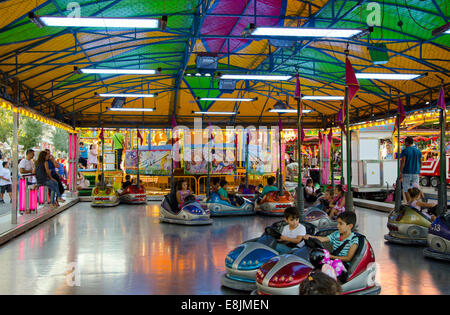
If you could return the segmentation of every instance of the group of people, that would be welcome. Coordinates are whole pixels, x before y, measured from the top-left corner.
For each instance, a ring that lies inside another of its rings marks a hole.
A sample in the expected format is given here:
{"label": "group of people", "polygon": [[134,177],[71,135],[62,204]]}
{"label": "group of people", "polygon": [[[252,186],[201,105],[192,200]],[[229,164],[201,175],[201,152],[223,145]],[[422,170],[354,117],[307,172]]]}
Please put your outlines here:
{"label": "group of people", "polygon": [[[79,157],[79,167],[83,169],[89,168],[90,169],[96,169],[100,161],[101,164],[101,157],[99,157],[98,146],[102,143],[99,140],[98,145],[94,143],[89,145],[89,149],[84,143],[85,142],[80,142],[79,147],[80,156]],[[125,148],[125,137],[121,132],[120,134],[120,129],[117,128],[112,138],[112,142],[114,151],[116,156],[115,163],[115,168],[119,171],[121,168],[123,152]]]}
{"label": "group of people", "polygon": [[35,151],[31,149],[26,151],[26,157],[20,161],[18,167],[20,176],[25,178],[27,185],[47,186],[50,191],[50,202],[53,207],[58,207],[60,202],[66,201],[62,197],[65,190],[65,185],[67,185],[65,165],[57,160],[51,153],[49,149],[44,150],[40,152],[35,162],[34,159]]}

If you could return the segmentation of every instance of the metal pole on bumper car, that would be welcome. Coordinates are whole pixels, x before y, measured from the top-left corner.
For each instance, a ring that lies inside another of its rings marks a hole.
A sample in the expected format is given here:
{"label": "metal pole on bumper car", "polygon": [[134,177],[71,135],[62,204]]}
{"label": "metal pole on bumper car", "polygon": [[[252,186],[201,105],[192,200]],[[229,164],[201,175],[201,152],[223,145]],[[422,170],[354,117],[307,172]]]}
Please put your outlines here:
{"label": "metal pole on bumper car", "polygon": [[[399,210],[401,206],[402,200],[401,184],[400,175],[401,170],[400,169],[400,122],[400,114],[398,111],[397,116],[395,123],[397,127],[397,176],[395,194],[395,205],[394,210]],[[399,97],[400,99],[400,94]]]}
{"label": "metal pole on bumper car", "polygon": [[[446,161],[447,157],[446,156],[445,130],[446,124],[446,107],[444,89],[441,85],[440,95],[438,99],[438,106],[440,107],[440,182],[438,196],[438,202],[439,206],[437,215],[444,214],[447,210],[447,185],[446,180],[447,176]],[[442,104],[439,104],[440,100]]]}

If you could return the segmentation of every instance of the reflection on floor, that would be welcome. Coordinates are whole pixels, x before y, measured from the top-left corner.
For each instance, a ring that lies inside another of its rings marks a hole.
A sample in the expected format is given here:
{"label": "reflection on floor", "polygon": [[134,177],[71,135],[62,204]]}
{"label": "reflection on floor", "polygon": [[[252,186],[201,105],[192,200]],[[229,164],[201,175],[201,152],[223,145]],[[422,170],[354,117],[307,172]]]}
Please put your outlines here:
{"label": "reflection on floor", "polygon": [[[80,203],[66,211],[0,247],[0,294],[233,294],[242,293],[220,288],[220,277],[224,270],[224,258],[228,252],[243,241],[260,235],[264,227],[280,218],[256,216],[214,219],[214,225],[197,227],[160,224],[158,220],[159,204],[155,203],[144,206],[122,206],[106,209],[92,209],[88,203]],[[364,209],[357,209],[360,231],[366,235],[373,246],[379,267],[378,279],[382,287],[382,294],[450,294],[450,264],[422,258],[422,249],[385,244],[382,237],[386,232],[387,214]],[[69,286],[71,278],[67,270],[72,266],[76,267],[73,274],[78,274],[79,286]]]}

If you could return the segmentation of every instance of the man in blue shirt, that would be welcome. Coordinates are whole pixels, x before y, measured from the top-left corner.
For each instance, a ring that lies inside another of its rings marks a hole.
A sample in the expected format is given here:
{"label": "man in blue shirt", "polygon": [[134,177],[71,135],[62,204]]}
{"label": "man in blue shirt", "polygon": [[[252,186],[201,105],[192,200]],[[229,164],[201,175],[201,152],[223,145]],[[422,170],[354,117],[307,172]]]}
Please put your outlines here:
{"label": "man in blue shirt", "polygon": [[403,190],[405,193],[407,202],[410,203],[410,197],[408,193],[408,189],[414,187],[419,187],[419,176],[421,168],[422,155],[420,151],[413,144],[413,139],[410,137],[406,137],[405,142],[406,148],[401,152],[400,157],[401,161],[400,170],[400,178],[402,182]]}
{"label": "man in blue shirt", "polygon": [[87,147],[85,147],[83,142],[80,142],[79,152],[80,151],[79,163],[85,168],[87,167],[88,152]]}

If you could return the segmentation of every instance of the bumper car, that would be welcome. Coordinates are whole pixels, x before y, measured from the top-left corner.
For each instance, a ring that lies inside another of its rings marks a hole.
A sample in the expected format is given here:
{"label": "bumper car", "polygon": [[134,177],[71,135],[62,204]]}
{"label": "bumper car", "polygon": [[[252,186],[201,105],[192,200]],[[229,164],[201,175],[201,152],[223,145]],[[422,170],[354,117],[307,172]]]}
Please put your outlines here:
{"label": "bumper car", "polygon": [[264,202],[259,202],[256,210],[262,214],[276,216],[284,216],[284,210],[289,207],[294,206],[294,200],[292,196],[288,191],[284,191],[281,196],[279,191],[273,191],[266,194]]}
{"label": "bumper car", "polygon": [[106,186],[105,187],[97,186],[92,190],[91,201],[91,206],[94,207],[110,207],[117,206],[120,202],[119,196],[117,191],[116,191],[114,187]]}
{"label": "bumper car", "polygon": [[[272,258],[259,269],[256,276],[256,283],[257,289],[251,294],[272,295],[298,295],[301,282],[315,269],[309,260],[309,255],[305,255],[305,252],[320,248],[324,248],[320,241],[312,239],[306,241],[306,246],[292,253],[280,255]],[[348,272],[344,280],[342,278],[342,290],[344,295],[366,295],[379,294],[381,290],[380,286],[376,284],[375,280],[376,276],[376,268],[374,252],[368,240],[362,235],[355,233],[358,238],[358,248],[352,260],[347,267]]]}
{"label": "bumper car", "polygon": [[249,185],[248,188],[241,188],[239,189],[237,194],[236,195],[249,200],[253,202],[255,202],[256,199],[258,194],[258,187],[257,187],[253,185]]}
{"label": "bumper car", "polygon": [[390,232],[383,237],[389,242],[404,245],[411,245],[426,246],[427,243],[428,231],[431,225],[430,219],[418,210],[410,206],[402,205],[399,209],[395,209],[389,214],[387,226]]}
{"label": "bumper car", "polygon": [[133,204],[145,204],[147,201],[147,197],[145,189],[143,186],[131,185],[119,193],[120,201],[124,203]]}
{"label": "bumper car", "polygon": [[208,209],[205,210],[195,199],[194,197],[188,199],[187,197],[181,209],[178,208],[178,204],[174,193],[165,196],[160,208],[160,215],[159,219],[161,223],[162,222],[185,225],[205,225],[214,223],[210,218],[210,214]]}
{"label": "bumper car", "polygon": [[319,230],[326,229],[336,229],[337,227],[337,221],[332,220],[326,212],[317,207],[312,207],[307,210],[305,214],[305,221],[313,225],[319,229]]}
{"label": "bumper car", "polygon": [[431,225],[428,232],[428,248],[424,249],[423,253],[425,257],[433,258],[446,261],[450,261],[450,213],[447,213],[438,217]]}
{"label": "bumper car", "polygon": [[254,208],[254,203],[247,199],[242,197],[236,196],[235,205],[231,204],[226,201],[220,199],[220,197],[217,193],[213,193],[207,200],[205,204],[209,210],[211,216],[221,216],[244,215],[250,215],[255,213]]}
{"label": "bumper car", "polygon": [[[281,254],[276,250],[277,240],[282,229],[287,223],[284,221],[279,221],[266,228],[264,233],[260,237],[246,241],[231,251],[230,251],[225,260],[226,272],[221,278],[221,284],[226,287],[242,291],[252,291],[256,289],[256,285],[255,281],[257,271],[261,266],[272,258]],[[309,223],[301,222],[306,228],[307,234],[314,235],[327,235],[333,231],[318,231],[316,227]],[[293,247],[293,252],[297,249]]]}

